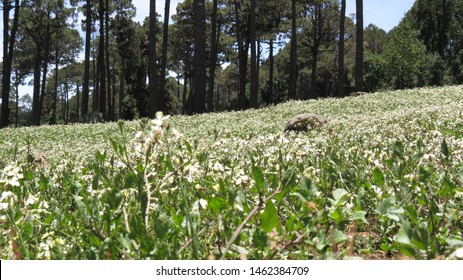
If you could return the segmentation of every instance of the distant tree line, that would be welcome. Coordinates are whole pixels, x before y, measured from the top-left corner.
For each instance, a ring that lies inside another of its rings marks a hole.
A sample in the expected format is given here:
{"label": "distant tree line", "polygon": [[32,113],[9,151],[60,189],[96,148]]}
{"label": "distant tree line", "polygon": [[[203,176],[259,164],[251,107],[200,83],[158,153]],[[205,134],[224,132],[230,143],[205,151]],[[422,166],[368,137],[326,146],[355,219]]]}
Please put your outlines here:
{"label": "distant tree line", "polygon": [[[157,110],[170,114],[191,114],[262,107],[292,99],[310,99],[346,96],[353,92],[455,84],[463,83],[463,1],[453,0],[440,1],[417,0],[400,24],[388,33],[372,24],[363,27],[363,0],[356,0],[356,15],[346,15],[346,0],[265,0],[185,0],[178,5],[175,16],[169,14],[170,1],[166,0],[162,22],[156,10],[155,1],[150,0],[150,13],[143,23],[134,22],[136,11],[131,0],[110,1],[106,0],[2,0],[3,20],[3,49],[0,127],[114,120],[153,117]],[[28,81],[33,85],[33,92],[19,97],[18,87]]]}

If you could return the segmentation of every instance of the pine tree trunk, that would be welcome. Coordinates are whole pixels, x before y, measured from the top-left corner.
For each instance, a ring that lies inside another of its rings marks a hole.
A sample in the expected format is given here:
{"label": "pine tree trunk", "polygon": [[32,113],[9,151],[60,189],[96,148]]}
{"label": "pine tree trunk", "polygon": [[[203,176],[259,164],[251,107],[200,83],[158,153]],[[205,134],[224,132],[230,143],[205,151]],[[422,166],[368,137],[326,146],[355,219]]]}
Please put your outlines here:
{"label": "pine tree trunk", "polygon": [[40,99],[37,118],[37,123],[34,125],[40,125],[41,121],[41,115],[45,98],[46,92],[46,86],[48,70],[48,67],[50,55],[51,34],[50,13],[49,11],[48,13],[48,17],[46,31],[46,36],[47,36],[45,44],[45,50],[43,54],[43,62],[42,60],[43,66],[42,79],[41,88]]}
{"label": "pine tree trunk", "polygon": [[269,44],[269,95],[269,101],[273,99],[274,77],[274,51],[273,47],[274,43],[273,38],[271,38]]}
{"label": "pine tree trunk", "polygon": [[236,20],[236,32],[238,48],[238,56],[239,78],[238,109],[246,109],[246,86],[247,74],[248,50],[249,46],[247,38],[243,38],[241,27],[241,20],[240,16],[241,8],[240,1],[236,0],[234,1]]}
{"label": "pine tree trunk", "polygon": [[213,0],[212,8],[211,21],[211,54],[209,72],[210,70],[208,87],[207,106],[207,111],[211,113],[214,109],[213,99],[215,83],[215,76],[217,60],[217,46],[218,42],[217,37],[218,39],[217,32],[217,10],[218,0]]}
{"label": "pine tree trunk", "polygon": [[74,121],[79,121],[80,117],[79,114],[80,110],[79,106],[80,102],[80,91],[79,82],[76,82],[76,120]]}
{"label": "pine tree trunk", "polygon": [[106,67],[107,95],[107,101],[108,107],[107,114],[105,118],[107,120],[113,120],[114,118],[114,110],[113,108],[114,104],[112,103],[111,80],[111,72],[110,61],[109,52],[110,54],[109,47],[109,0],[106,0],[105,7],[105,49]]}
{"label": "pine tree trunk", "polygon": [[17,78],[15,84],[15,127],[18,127],[19,125],[19,86],[21,78],[20,79],[18,71],[16,68],[15,73],[16,71],[15,75]]}
{"label": "pine tree trunk", "polygon": [[9,105],[10,86],[11,80],[12,62],[13,60],[14,46],[16,38],[16,34],[18,27],[19,16],[20,6],[19,0],[15,0],[13,23],[11,30],[11,36],[9,33],[9,12],[12,7],[9,5],[9,1],[3,1],[3,22],[4,26],[3,35],[4,42],[3,43],[3,54],[2,77],[2,101],[0,121],[0,128],[8,127],[9,123],[10,112]]}
{"label": "pine tree trunk", "polygon": [[39,118],[40,112],[39,108],[40,104],[40,86],[41,64],[41,59],[42,53],[41,46],[37,44],[36,48],[34,58],[33,91],[32,109],[31,116],[31,124],[34,125],[39,125]]}
{"label": "pine tree trunk", "polygon": [[[96,54],[94,54],[92,58],[93,77],[93,81],[92,108],[92,113],[94,114],[98,112],[99,108],[99,91],[100,93],[99,80],[100,74],[99,63],[97,63],[98,58]],[[95,53],[95,49],[93,49],[93,53]]]}
{"label": "pine tree trunk", "polygon": [[83,119],[87,116],[89,107],[89,97],[90,63],[90,56],[91,34],[92,21],[91,14],[91,0],[86,0],[86,12],[85,35],[86,37],[85,46],[84,73],[83,79],[82,98],[81,115]]}
{"label": "pine tree trunk", "polygon": [[251,73],[250,88],[251,92],[250,93],[250,108],[258,108],[258,87],[257,64],[257,59],[256,40],[257,42],[256,33],[256,0],[251,0],[250,21],[250,27],[249,25],[250,30],[251,64],[250,75]]}
{"label": "pine tree trunk", "polygon": [[159,105],[157,101],[157,97],[156,87],[157,89],[156,78],[156,43],[155,38],[156,32],[155,27],[156,29],[156,11],[155,0],[150,0],[149,25],[149,34],[148,41],[149,39],[148,54],[148,66],[149,88],[149,113],[150,117],[154,118],[155,114],[159,109]]}
{"label": "pine tree trunk", "polygon": [[312,67],[311,82],[309,94],[309,99],[317,99],[319,95],[318,96],[317,89],[317,67],[319,50],[321,43],[321,38],[323,26],[323,17],[321,9],[321,5],[319,2],[315,7],[315,20],[313,24],[313,46],[311,47],[312,57]]}
{"label": "pine tree trunk", "polygon": [[167,62],[168,40],[169,15],[170,9],[170,0],[165,0],[165,8],[163,28],[163,33],[162,56],[161,64],[160,83],[160,88],[158,98],[158,106],[161,111],[167,111],[166,104],[166,82]]}
{"label": "pine tree trunk", "polygon": [[123,109],[123,104],[125,88],[125,81],[126,63],[125,58],[122,58],[121,67],[120,79],[119,90],[119,109],[118,111],[119,119],[123,119],[124,117],[122,113]]}
{"label": "pine tree trunk", "polygon": [[205,113],[206,77],[206,43],[205,4],[205,0],[194,0],[194,38],[195,43],[194,46],[195,50],[194,61],[194,92],[193,96],[192,105],[193,113]]}
{"label": "pine tree trunk", "polygon": [[49,121],[49,124],[52,125],[56,124],[57,116],[56,112],[57,110],[57,105],[58,85],[58,75],[59,61],[58,50],[56,50],[55,59],[55,81],[53,99],[52,112],[51,117]]}
{"label": "pine tree trunk", "polygon": [[289,99],[296,99],[296,89],[298,72],[297,65],[297,44],[296,15],[296,0],[291,0],[291,14],[292,18],[291,23],[291,37],[290,60],[290,71],[289,75],[288,96]]}
{"label": "pine tree trunk", "polygon": [[345,95],[345,84],[344,55],[345,43],[344,45],[345,31],[345,22],[346,4],[346,0],[342,0],[341,3],[340,25],[339,42],[338,66],[338,91],[337,96],[340,97],[344,97]]}
{"label": "pine tree trunk", "polygon": [[106,80],[105,45],[105,30],[104,25],[105,9],[103,0],[99,0],[99,20],[100,24],[99,29],[99,44],[98,51],[99,85],[100,90],[99,93],[99,101],[98,112],[101,113],[104,119],[107,120],[106,101]]}
{"label": "pine tree trunk", "polygon": [[363,91],[363,54],[364,50],[363,45],[363,0],[356,0],[357,25],[356,26],[356,55],[355,78],[355,87],[357,92]]}
{"label": "pine tree trunk", "polygon": [[312,51],[312,65],[311,72],[310,89],[308,99],[315,99],[318,97],[317,90],[317,67],[318,53],[318,49],[314,48]]}

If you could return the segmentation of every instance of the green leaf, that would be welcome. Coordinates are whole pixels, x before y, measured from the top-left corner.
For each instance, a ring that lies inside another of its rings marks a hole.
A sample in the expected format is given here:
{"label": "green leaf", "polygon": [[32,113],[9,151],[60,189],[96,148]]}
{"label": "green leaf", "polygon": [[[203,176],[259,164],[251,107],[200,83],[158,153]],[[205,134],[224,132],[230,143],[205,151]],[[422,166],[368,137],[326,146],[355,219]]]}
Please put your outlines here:
{"label": "green leaf", "polygon": [[287,187],[292,188],[296,183],[296,178],[298,178],[294,175],[296,174],[294,169],[290,168],[291,169],[287,170],[283,176],[283,181],[282,179],[283,187]]}
{"label": "green leaf", "polygon": [[337,244],[344,241],[348,240],[348,236],[341,231],[337,230],[335,230],[329,235],[328,240],[328,242],[332,244]]}
{"label": "green leaf", "polygon": [[333,198],[333,204],[335,205],[339,205],[343,202],[344,202],[347,197],[348,192],[346,190],[342,189],[335,189],[332,194]]}
{"label": "green leaf", "polygon": [[134,185],[135,185],[137,180],[137,176],[133,173],[132,172],[125,176],[125,180],[124,187],[126,189],[130,188]]}
{"label": "green leaf", "polygon": [[449,197],[452,195],[453,195],[455,188],[455,184],[449,179],[447,175],[446,174],[443,180],[442,187],[438,192],[439,195],[443,197]]}
{"label": "green leaf", "polygon": [[419,257],[419,252],[413,245],[403,244],[399,244],[398,248],[401,253],[406,256],[413,257],[411,258],[415,258]]}
{"label": "green leaf", "polygon": [[440,151],[443,156],[448,159],[450,155],[449,149],[447,143],[445,139],[443,139],[443,142],[442,140]]}
{"label": "green leaf", "polygon": [[49,185],[49,179],[44,175],[46,174],[41,173],[40,176],[39,182],[40,188],[41,190],[45,190]]}
{"label": "green leaf", "polygon": [[396,141],[394,145],[393,150],[394,155],[400,158],[403,158],[404,150],[404,144],[400,141]]}
{"label": "green leaf", "polygon": [[285,227],[287,232],[291,232],[291,231],[295,230],[295,224],[296,216],[292,214],[290,214],[290,217],[286,220]]}
{"label": "green leaf", "polygon": [[46,217],[43,222],[43,224],[48,226],[49,224],[50,226],[51,222],[55,219],[55,215],[56,214],[52,213]]}
{"label": "green leaf", "polygon": [[234,204],[234,208],[240,211],[243,211],[247,213],[251,211],[250,210],[246,202],[246,197],[243,191],[239,190],[235,198]]}
{"label": "green leaf", "polygon": [[387,211],[386,215],[388,218],[397,222],[400,221],[400,218],[398,214],[403,214],[405,212],[403,208],[399,207],[401,208],[391,208]]}
{"label": "green leaf", "polygon": [[95,153],[96,158],[99,162],[104,163],[106,160],[106,152],[102,153],[100,151],[96,151],[96,155]]}
{"label": "green leaf", "polygon": [[418,249],[425,250],[427,249],[429,245],[430,237],[428,230],[424,227],[420,227],[416,230],[415,239],[413,242],[417,247]]}
{"label": "green leaf", "polygon": [[300,196],[303,201],[307,201],[312,195],[310,192],[311,183],[310,182],[305,176],[302,176],[299,188],[298,187],[297,192]]}
{"label": "green leaf", "polygon": [[31,223],[26,221],[23,226],[22,229],[22,238],[26,241],[31,237],[33,229],[33,225],[32,227]]}
{"label": "green leaf", "polygon": [[271,231],[278,226],[279,222],[279,218],[277,210],[275,206],[272,202],[268,202],[264,211],[260,216],[260,228],[266,232],[270,232]]}
{"label": "green leaf", "polygon": [[301,189],[304,189],[309,190],[311,186],[311,182],[306,176],[302,176],[300,181],[300,185]]}
{"label": "green leaf", "polygon": [[380,249],[384,251],[390,251],[392,246],[389,244],[383,243],[385,244],[381,244],[380,247]]}
{"label": "green leaf", "polygon": [[264,174],[261,168],[257,166],[253,166],[252,169],[252,178],[255,182],[256,186],[258,190],[262,190],[264,187],[265,183]]}
{"label": "green leaf", "polygon": [[334,211],[330,212],[330,215],[329,215],[333,220],[337,222],[341,222],[342,218],[342,207],[336,207]]}
{"label": "green leaf", "polygon": [[227,204],[225,200],[223,198],[217,197],[213,197],[208,200],[208,207],[212,209],[215,214],[220,214],[226,207],[227,209]]}
{"label": "green leaf", "polygon": [[258,248],[263,249],[267,248],[267,245],[268,237],[266,233],[267,232],[261,231],[263,230],[256,229],[253,234],[252,237],[253,244]]}
{"label": "green leaf", "polygon": [[350,220],[354,221],[359,220],[365,223],[365,224],[369,224],[369,223],[365,217],[365,215],[368,213],[364,211],[356,211],[352,216]]}
{"label": "green leaf", "polygon": [[181,225],[183,221],[184,217],[181,213],[177,214],[178,213],[172,213],[172,214],[171,218],[175,225],[176,224],[177,226],[181,226]]}
{"label": "green leaf", "polygon": [[431,173],[425,166],[421,165],[419,167],[419,176],[420,182],[427,183],[428,180],[431,175],[432,171]]}
{"label": "green leaf", "polygon": [[401,227],[397,233],[394,237],[394,240],[402,244],[404,244],[414,246],[412,242],[413,234],[408,223],[403,223]]}
{"label": "green leaf", "polygon": [[463,247],[463,242],[462,240],[454,239],[448,238],[450,239],[445,239],[445,240],[451,248],[456,248]]}
{"label": "green leaf", "polygon": [[419,223],[418,214],[415,208],[414,207],[409,205],[410,206],[406,206],[405,209],[407,213],[407,217],[416,225]]}
{"label": "green leaf", "polygon": [[163,239],[166,237],[169,230],[169,218],[165,213],[161,213],[156,219],[156,225],[154,226],[154,230],[156,234],[156,236],[162,240]]}
{"label": "green leaf", "polygon": [[384,198],[379,204],[376,210],[377,213],[381,215],[385,215],[387,213],[388,209],[392,207],[394,205],[389,197],[386,198]]}
{"label": "green leaf", "polygon": [[381,169],[377,167],[375,167],[372,172],[373,181],[376,185],[381,186],[383,186],[385,181],[385,179],[383,173]]}
{"label": "green leaf", "polygon": [[189,154],[192,154],[192,148],[191,144],[187,141],[185,139],[184,143],[187,149]]}

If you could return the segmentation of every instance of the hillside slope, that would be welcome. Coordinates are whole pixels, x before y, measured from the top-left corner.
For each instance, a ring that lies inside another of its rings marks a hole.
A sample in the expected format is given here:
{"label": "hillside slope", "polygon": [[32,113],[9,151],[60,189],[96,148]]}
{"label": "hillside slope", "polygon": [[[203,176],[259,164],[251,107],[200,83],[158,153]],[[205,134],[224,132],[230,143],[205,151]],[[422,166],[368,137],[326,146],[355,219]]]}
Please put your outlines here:
{"label": "hillside slope", "polygon": [[[456,258],[463,247],[463,153],[462,86],[377,93],[350,98],[291,102],[258,110],[185,116],[121,123],[6,129],[0,131],[0,184],[3,222],[0,252],[1,258],[58,259],[97,259],[104,258],[127,259],[171,259],[242,258],[255,259],[396,258],[409,257],[419,259]],[[329,119],[328,124],[305,133],[282,133],[285,123],[292,115],[311,111]]]}

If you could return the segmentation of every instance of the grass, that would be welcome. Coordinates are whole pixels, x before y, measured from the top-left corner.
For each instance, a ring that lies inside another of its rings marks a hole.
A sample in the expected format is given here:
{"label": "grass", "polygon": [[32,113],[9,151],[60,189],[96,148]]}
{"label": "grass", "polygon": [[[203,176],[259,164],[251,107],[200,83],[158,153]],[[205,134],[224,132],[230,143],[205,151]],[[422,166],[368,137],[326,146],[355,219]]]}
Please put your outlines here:
{"label": "grass", "polygon": [[[8,129],[0,130],[0,157],[1,225],[0,254],[3,259],[317,259],[381,258],[456,259],[463,247],[463,153],[462,86],[386,92],[347,98],[292,102],[257,110],[165,118],[159,114],[155,120],[101,124]],[[325,116],[330,123],[305,133],[282,133],[285,123],[292,115],[311,112]]]}

